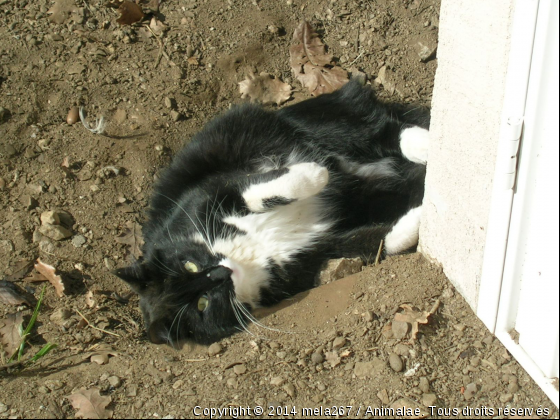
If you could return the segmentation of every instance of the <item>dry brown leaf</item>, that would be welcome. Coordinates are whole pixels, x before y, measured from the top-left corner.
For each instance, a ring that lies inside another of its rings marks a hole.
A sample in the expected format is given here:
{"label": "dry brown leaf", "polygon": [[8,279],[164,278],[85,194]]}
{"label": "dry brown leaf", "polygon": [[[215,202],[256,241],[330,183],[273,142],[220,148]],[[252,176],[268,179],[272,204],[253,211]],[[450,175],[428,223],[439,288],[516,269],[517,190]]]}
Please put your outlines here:
{"label": "dry brown leaf", "polygon": [[5,353],[9,357],[11,357],[21,344],[21,333],[23,329],[22,325],[23,323],[23,314],[20,312],[12,314],[8,314],[6,318],[0,321],[0,325],[4,324],[0,329],[0,342],[2,343]]}
{"label": "dry brown leaf", "polygon": [[17,281],[22,279],[29,271],[33,265],[33,261],[23,260],[17,263],[12,267],[10,267],[12,274],[6,276],[6,280],[11,281]]}
{"label": "dry brown leaf", "polygon": [[326,52],[325,46],[321,41],[319,36],[308,22],[303,22],[294,30],[293,40],[294,44],[290,48],[290,65],[295,76],[310,93],[315,96],[335,91],[345,84],[348,80],[348,75],[346,71],[332,63],[332,55]]}
{"label": "dry brown leaf", "polygon": [[274,103],[279,106],[290,98],[292,90],[290,85],[281,81],[266,73],[262,73],[258,76],[250,74],[247,79],[239,83],[239,90],[243,98],[249,97],[253,101],[258,101],[266,105]]}
{"label": "dry brown leaf", "polygon": [[40,273],[32,273],[28,276],[23,278],[23,281],[32,283],[35,282],[41,282],[48,281],[48,280],[45,276]]}
{"label": "dry brown leaf", "polygon": [[73,11],[77,9],[74,0],[56,0],[54,5],[47,12],[47,14],[50,14],[49,21],[59,24],[63,24],[70,16]]}
{"label": "dry brown leaf", "polygon": [[428,318],[432,312],[420,311],[414,308],[408,304],[404,304],[399,306],[405,311],[395,313],[394,319],[397,321],[406,322],[412,325],[411,336],[411,340],[417,339],[417,334],[419,330],[419,324],[428,324]]}
{"label": "dry brown leaf", "polygon": [[25,304],[29,306],[33,306],[36,304],[36,300],[34,296],[24,290],[20,287],[13,283],[8,281],[2,280],[0,283],[0,301],[10,305],[18,305]]}
{"label": "dry brown leaf", "polygon": [[166,32],[169,28],[169,27],[160,21],[155,18],[157,17],[152,17],[152,18],[149,25],[154,34],[155,34],[159,36]]}
{"label": "dry brown leaf", "polygon": [[138,22],[144,19],[145,15],[139,5],[131,1],[125,0],[120,4],[119,9],[121,16],[117,19],[117,23],[124,25],[130,25],[134,23]]}
{"label": "dry brown leaf", "polygon": [[115,238],[116,242],[130,246],[130,252],[134,258],[138,259],[143,254],[141,249],[144,243],[142,236],[141,227],[138,223],[129,221],[126,223],[126,227],[125,231]]}
{"label": "dry brown leaf", "polygon": [[44,263],[39,259],[37,259],[37,263],[35,265],[35,269],[41,274],[45,276],[48,280],[54,287],[57,294],[60,297],[64,296],[64,292],[65,288],[62,278],[56,274],[56,269],[52,266],[48,265]]}
{"label": "dry brown leaf", "polygon": [[108,361],[109,356],[119,356],[119,353],[114,350],[111,346],[103,344],[100,345],[95,348],[95,351],[89,352],[84,355],[83,356],[83,360],[91,359],[91,358],[96,356],[100,356],[104,358],[106,357]]}
{"label": "dry brown leaf", "polygon": [[75,417],[80,417],[84,419],[109,419],[112,415],[112,411],[106,408],[111,402],[111,396],[100,396],[100,388],[93,388],[89,389],[81,388],[68,397],[73,407],[78,410]]}

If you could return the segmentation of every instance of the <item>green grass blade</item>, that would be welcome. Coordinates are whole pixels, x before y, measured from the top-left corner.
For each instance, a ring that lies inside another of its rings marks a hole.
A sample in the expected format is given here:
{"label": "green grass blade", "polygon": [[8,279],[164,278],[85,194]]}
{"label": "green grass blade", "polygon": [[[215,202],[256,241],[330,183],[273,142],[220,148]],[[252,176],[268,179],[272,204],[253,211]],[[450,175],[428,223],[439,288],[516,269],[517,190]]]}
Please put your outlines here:
{"label": "green grass blade", "polygon": [[48,353],[55,348],[58,347],[57,344],[52,343],[48,343],[40,349],[32,359],[31,357],[31,362],[35,362],[46,355]]}
{"label": "green grass blade", "polygon": [[45,294],[46,286],[44,286],[41,293],[40,297],[35,308],[31,318],[25,330],[20,326],[19,335],[20,333],[21,341],[17,351],[12,355],[8,361],[8,363],[12,362],[17,355],[17,361],[20,361],[23,355],[24,350],[25,346],[26,340],[35,323],[38,316],[43,299]]}

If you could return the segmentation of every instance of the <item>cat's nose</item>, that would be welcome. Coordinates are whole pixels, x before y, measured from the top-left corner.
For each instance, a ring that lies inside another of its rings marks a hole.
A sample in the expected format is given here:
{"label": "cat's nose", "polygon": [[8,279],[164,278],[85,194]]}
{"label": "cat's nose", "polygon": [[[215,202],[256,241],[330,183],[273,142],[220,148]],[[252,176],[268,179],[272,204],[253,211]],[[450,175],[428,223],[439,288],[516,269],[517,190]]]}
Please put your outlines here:
{"label": "cat's nose", "polygon": [[215,268],[213,268],[208,274],[207,272],[207,277],[209,278],[213,281],[222,281],[229,280],[232,272],[233,272],[230,268],[223,266],[219,266]]}

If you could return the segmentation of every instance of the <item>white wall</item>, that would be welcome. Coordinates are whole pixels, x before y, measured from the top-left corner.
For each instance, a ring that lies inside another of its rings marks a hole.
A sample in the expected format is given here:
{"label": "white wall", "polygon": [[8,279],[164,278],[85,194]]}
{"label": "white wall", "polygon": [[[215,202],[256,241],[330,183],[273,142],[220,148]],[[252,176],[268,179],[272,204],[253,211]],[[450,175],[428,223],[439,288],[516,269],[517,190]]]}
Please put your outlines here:
{"label": "white wall", "polygon": [[445,273],[476,311],[486,234],[502,111],[510,42],[510,31],[515,0],[442,0],[439,35],[438,62],[432,106],[431,139],[423,217],[420,235],[420,250],[428,257],[442,265]]}

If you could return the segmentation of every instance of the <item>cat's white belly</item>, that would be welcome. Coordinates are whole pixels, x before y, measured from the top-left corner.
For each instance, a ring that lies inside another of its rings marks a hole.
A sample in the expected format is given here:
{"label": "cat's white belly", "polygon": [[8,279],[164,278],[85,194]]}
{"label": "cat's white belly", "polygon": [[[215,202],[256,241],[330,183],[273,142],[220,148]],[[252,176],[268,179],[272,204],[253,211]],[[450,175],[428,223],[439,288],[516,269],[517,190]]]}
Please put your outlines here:
{"label": "cat's white belly", "polygon": [[236,295],[241,302],[250,304],[253,308],[258,306],[261,288],[268,286],[269,274],[266,268],[272,261],[280,266],[286,263],[297,253],[313,245],[317,238],[333,225],[324,216],[325,210],[319,197],[314,196],[303,200],[299,200],[287,205],[276,206],[273,210],[261,213],[252,213],[244,216],[232,215],[224,218],[224,222],[236,227],[246,233],[235,235],[231,238],[217,239],[213,245],[213,250],[227,257],[219,263],[233,270],[232,278]]}

